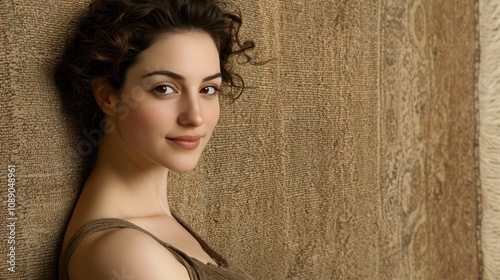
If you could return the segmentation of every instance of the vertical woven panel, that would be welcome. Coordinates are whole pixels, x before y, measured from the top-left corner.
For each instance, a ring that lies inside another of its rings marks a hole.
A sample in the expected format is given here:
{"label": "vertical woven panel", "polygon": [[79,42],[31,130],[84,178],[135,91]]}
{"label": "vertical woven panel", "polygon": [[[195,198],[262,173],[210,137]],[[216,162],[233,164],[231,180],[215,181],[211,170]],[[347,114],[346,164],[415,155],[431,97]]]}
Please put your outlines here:
{"label": "vertical woven panel", "polygon": [[[238,66],[249,88],[235,104],[222,101],[222,119],[198,167],[191,172],[170,174],[169,195],[175,211],[221,253],[260,279],[477,279],[480,274],[477,242],[478,204],[475,89],[477,40],[476,21],[477,13],[474,1],[430,0],[399,1],[237,0],[244,17],[242,36],[257,41],[256,59],[276,59],[263,66]],[[0,262],[0,279],[53,279],[59,243],[71,208],[76,198],[81,178],[82,161],[77,152],[80,134],[63,115],[58,95],[50,78],[50,70],[63,48],[63,41],[70,33],[72,19],[84,10],[88,1],[33,1],[12,0],[1,2],[0,19],[0,73],[2,117],[0,124],[2,146],[0,176],[5,179],[7,161],[17,164],[18,186],[17,273],[7,274],[7,262]],[[1,187],[2,205],[6,205],[6,188]],[[0,211],[0,220],[6,221],[6,211]],[[7,236],[6,227],[1,227],[0,236]]]}
{"label": "vertical woven panel", "polygon": [[480,149],[483,216],[481,228],[481,238],[484,266],[484,280],[500,279],[500,163],[500,54],[499,50],[500,46],[500,0],[495,0],[480,0],[481,60],[479,87],[480,113]]}

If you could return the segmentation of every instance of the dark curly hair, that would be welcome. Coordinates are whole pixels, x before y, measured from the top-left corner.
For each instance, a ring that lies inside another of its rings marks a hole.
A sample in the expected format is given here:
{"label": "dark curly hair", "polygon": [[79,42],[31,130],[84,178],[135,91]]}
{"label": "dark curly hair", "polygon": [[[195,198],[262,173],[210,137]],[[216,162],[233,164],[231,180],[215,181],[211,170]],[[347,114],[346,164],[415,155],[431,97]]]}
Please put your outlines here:
{"label": "dark curly hair", "polygon": [[125,73],[136,61],[139,55],[154,44],[160,35],[173,32],[200,31],[208,33],[216,44],[219,54],[223,86],[229,86],[230,91],[220,93],[230,96],[233,100],[239,97],[244,87],[243,78],[232,70],[231,58],[236,55],[243,55],[245,62],[251,62],[251,57],[245,52],[254,48],[253,41],[239,41],[239,30],[242,23],[240,10],[226,11],[228,4],[217,0],[95,0],[91,4],[86,15],[80,19],[76,32],[55,70],[55,80],[62,97],[66,110],[75,117],[84,130],[90,131],[98,126],[98,122],[103,119],[103,114],[92,94],[92,81],[98,78],[105,78],[112,87],[119,92],[124,83]]}

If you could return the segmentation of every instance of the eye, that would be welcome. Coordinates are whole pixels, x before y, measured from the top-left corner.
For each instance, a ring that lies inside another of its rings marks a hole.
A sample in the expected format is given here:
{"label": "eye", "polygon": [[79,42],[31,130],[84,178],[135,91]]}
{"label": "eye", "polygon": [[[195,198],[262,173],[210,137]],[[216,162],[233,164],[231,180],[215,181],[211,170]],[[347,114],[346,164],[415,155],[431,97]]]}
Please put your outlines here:
{"label": "eye", "polygon": [[214,86],[205,86],[207,87],[203,87],[200,91],[200,93],[202,93],[208,95],[216,95],[218,92],[218,88],[217,88]]}
{"label": "eye", "polygon": [[160,95],[169,95],[175,92],[174,88],[172,86],[166,85],[160,85],[153,88],[153,90],[154,92]]}

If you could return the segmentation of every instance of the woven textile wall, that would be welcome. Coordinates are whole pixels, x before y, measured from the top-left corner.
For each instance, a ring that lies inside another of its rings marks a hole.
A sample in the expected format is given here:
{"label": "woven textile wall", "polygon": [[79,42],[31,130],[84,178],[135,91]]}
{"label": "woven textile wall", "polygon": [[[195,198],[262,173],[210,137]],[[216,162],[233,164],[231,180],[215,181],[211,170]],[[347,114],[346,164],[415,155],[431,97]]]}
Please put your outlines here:
{"label": "woven textile wall", "polygon": [[481,240],[483,261],[483,279],[488,280],[500,279],[500,159],[500,60],[500,0],[480,0],[480,31],[481,59],[479,84],[480,118],[480,163],[482,206]]}
{"label": "woven textile wall", "polygon": [[[240,66],[240,71],[250,87],[236,103],[222,102],[222,119],[197,169],[187,173],[172,173],[169,179],[169,194],[174,210],[218,251],[259,279],[475,279],[481,277],[479,184],[476,116],[477,112],[478,8],[476,1],[434,0],[373,0],[359,1],[335,0],[236,0],[244,16],[243,37],[255,39],[257,60],[275,59],[263,66]],[[64,115],[59,95],[51,78],[51,71],[72,29],[72,21],[86,9],[88,1],[39,0],[0,0],[0,132],[1,148],[0,273],[0,279],[55,279],[57,258],[64,228],[79,191],[86,158],[78,155],[78,143],[84,136]],[[16,164],[16,208],[8,212],[7,164]],[[15,216],[15,273],[8,272],[8,220]]]}

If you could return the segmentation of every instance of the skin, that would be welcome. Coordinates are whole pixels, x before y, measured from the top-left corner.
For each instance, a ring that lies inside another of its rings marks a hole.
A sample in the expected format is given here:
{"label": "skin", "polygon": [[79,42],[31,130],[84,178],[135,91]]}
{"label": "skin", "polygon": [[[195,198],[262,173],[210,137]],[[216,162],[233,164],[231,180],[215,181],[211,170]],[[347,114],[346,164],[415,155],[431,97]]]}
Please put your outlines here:
{"label": "skin", "polygon": [[[218,51],[211,37],[205,33],[190,30],[189,32],[162,35],[154,45],[141,54],[137,62],[128,69],[122,91],[116,92],[103,80],[94,81],[94,97],[107,117],[106,132],[99,148],[97,163],[85,184],[66,232],[63,247],[80,227],[91,220],[107,217],[114,217],[129,221],[147,230],[159,238],[204,263],[215,263],[194,238],[172,216],[167,197],[167,170],[186,171],[195,167],[218,121],[220,112],[217,90],[221,83]],[[186,269],[175,259],[171,253],[150,237],[138,231],[130,229],[113,229],[93,234],[82,241],[73,254],[68,268],[71,279],[112,279],[119,275],[125,275],[139,279],[189,279]],[[193,149],[184,149],[170,139],[185,135],[200,135],[199,145]],[[178,77],[170,73],[176,73],[184,78]]]}

